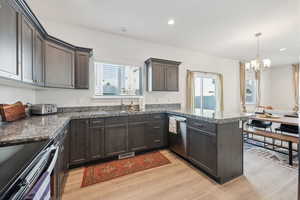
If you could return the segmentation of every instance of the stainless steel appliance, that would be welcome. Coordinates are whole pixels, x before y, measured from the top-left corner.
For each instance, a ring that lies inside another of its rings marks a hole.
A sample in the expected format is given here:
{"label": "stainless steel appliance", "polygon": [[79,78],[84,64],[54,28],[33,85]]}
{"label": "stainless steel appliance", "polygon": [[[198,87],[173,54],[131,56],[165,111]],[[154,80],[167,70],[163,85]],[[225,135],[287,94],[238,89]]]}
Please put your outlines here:
{"label": "stainless steel appliance", "polygon": [[48,144],[48,141],[40,142],[9,146],[7,147],[0,147],[0,153],[5,156],[0,160],[0,200],[19,200],[24,199],[30,190],[34,187],[38,180],[45,171],[49,170],[56,162],[57,157],[59,149],[58,145],[52,144]]}
{"label": "stainless steel appliance", "polygon": [[35,104],[30,107],[31,111],[32,114],[39,115],[44,115],[48,114],[57,113],[57,105],[53,104]]}
{"label": "stainless steel appliance", "polygon": [[184,157],[188,156],[187,155],[187,133],[186,118],[177,116],[169,116],[169,121],[171,117],[172,118],[176,120],[177,128],[177,129],[176,133],[170,132],[169,130],[169,148],[174,152]]}

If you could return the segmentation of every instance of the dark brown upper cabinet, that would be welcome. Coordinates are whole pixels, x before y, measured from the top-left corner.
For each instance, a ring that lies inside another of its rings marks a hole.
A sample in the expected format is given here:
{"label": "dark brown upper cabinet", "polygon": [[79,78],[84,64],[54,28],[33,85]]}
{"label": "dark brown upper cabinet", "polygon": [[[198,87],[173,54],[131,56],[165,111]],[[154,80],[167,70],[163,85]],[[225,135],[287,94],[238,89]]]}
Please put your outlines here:
{"label": "dark brown upper cabinet", "polygon": [[21,63],[22,69],[22,80],[26,82],[33,82],[33,76],[34,56],[34,46],[35,34],[35,30],[34,28],[28,20],[23,15],[22,17],[22,21],[21,42],[21,51],[22,59]]}
{"label": "dark brown upper cabinet", "polygon": [[146,61],[145,62],[147,69],[147,85],[148,91],[179,91],[179,70],[178,68],[181,63],[179,62],[173,61],[154,58],[151,58]]}
{"label": "dark brown upper cabinet", "polygon": [[165,83],[167,92],[168,91],[179,91],[179,77],[178,65],[166,65],[165,68],[165,77],[166,83]]}
{"label": "dark brown upper cabinet", "polygon": [[74,88],[74,57],[75,53],[74,51],[70,49],[47,41],[45,44],[45,86],[49,87],[66,88]]}
{"label": "dark brown upper cabinet", "polygon": [[75,88],[80,89],[88,89],[89,87],[89,60],[90,58],[89,53],[85,52],[76,51],[75,56]]}
{"label": "dark brown upper cabinet", "polygon": [[44,40],[42,36],[36,30],[35,38],[34,53],[35,51],[34,58],[35,58],[33,68],[33,82],[38,85],[41,86],[45,85],[44,84]]}
{"label": "dark brown upper cabinet", "polygon": [[19,58],[18,59],[19,53],[19,35],[20,37],[19,30],[19,24],[20,17],[19,19],[20,14],[15,8],[11,1],[7,0],[0,0],[0,5],[1,3],[0,10],[0,76],[8,78],[17,79],[21,79],[21,73],[20,66],[18,62]]}
{"label": "dark brown upper cabinet", "polygon": [[92,54],[92,49],[75,46],[49,35],[45,30],[27,4],[24,0],[0,0],[0,73],[0,77],[18,80],[39,86],[63,88],[68,88],[89,89],[89,59]]}

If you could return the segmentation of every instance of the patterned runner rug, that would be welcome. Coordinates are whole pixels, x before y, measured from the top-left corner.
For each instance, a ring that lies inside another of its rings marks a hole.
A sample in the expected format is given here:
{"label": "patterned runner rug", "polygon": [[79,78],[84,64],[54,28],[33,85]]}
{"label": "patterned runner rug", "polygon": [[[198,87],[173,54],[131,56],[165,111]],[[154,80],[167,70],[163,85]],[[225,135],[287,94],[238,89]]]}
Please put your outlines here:
{"label": "patterned runner rug", "polygon": [[94,184],[110,180],[119,177],[137,172],[152,168],[158,167],[164,165],[171,163],[166,157],[159,152],[152,152],[150,153],[144,154],[134,157],[122,160],[117,160],[109,162],[86,167],[84,170],[84,173],[82,182],[81,187],[85,187]]}
{"label": "patterned runner rug", "polygon": [[[294,153],[293,164],[293,166],[289,165],[289,159],[288,155],[287,155],[270,150],[260,147],[255,146],[250,144],[244,143],[244,152],[245,152],[258,155],[260,157],[271,160],[280,165],[286,167],[294,169],[298,169],[299,165],[298,157],[297,154]],[[288,153],[287,150],[283,150],[281,151],[286,151],[286,153]]]}

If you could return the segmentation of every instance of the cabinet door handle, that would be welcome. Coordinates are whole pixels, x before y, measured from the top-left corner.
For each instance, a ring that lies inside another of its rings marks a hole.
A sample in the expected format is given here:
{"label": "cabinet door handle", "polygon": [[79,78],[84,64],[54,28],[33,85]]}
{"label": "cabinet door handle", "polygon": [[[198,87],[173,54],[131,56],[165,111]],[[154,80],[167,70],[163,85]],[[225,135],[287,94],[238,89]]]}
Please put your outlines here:
{"label": "cabinet door handle", "polygon": [[162,141],[158,139],[157,139],[153,141],[156,143],[158,143]]}

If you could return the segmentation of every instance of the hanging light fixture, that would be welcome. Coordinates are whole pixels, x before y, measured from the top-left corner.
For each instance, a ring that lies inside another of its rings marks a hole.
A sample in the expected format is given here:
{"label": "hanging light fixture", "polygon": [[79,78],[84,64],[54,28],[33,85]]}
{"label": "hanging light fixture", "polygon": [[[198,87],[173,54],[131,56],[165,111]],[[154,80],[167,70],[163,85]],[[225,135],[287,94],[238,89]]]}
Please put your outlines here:
{"label": "hanging light fixture", "polygon": [[253,71],[255,72],[260,71],[264,69],[272,67],[271,66],[271,60],[269,59],[261,59],[260,54],[260,44],[259,37],[263,34],[259,32],[260,33],[256,33],[255,36],[257,39],[257,54],[256,59],[250,61],[245,63],[245,67],[247,71]]}

